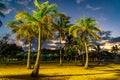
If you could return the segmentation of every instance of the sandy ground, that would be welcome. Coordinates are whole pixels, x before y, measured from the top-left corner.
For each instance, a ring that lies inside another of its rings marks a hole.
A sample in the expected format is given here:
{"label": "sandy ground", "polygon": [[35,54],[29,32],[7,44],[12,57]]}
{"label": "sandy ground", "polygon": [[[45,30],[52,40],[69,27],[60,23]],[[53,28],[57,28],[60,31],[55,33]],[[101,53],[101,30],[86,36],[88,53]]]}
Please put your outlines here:
{"label": "sandy ground", "polygon": [[0,80],[120,80],[120,65],[118,64],[111,64],[95,66],[90,66],[88,70],[85,70],[83,66],[75,65],[65,65],[61,66],[54,64],[56,65],[52,64],[42,64],[40,68],[39,75],[37,78],[34,78],[30,77],[30,73],[32,72],[32,69],[28,70],[27,68],[26,70],[26,65],[0,65]]}

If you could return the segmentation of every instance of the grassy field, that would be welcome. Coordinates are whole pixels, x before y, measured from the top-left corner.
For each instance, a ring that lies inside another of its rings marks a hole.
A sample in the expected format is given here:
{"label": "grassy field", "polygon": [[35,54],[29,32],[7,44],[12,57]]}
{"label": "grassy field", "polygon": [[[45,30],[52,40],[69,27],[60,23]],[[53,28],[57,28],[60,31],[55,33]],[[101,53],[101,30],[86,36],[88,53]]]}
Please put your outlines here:
{"label": "grassy field", "polygon": [[0,67],[0,80],[120,80],[120,65],[118,64],[110,64],[94,66],[89,66],[89,69],[87,70],[85,70],[83,66],[70,64],[65,64],[62,66],[57,65],[59,64],[41,64],[39,76],[36,78],[31,78],[30,75],[31,71],[32,73],[32,69],[28,70],[27,68],[26,70],[26,65],[22,65],[18,64],[19,65],[13,64],[15,65],[9,64],[10,65],[1,64]]}

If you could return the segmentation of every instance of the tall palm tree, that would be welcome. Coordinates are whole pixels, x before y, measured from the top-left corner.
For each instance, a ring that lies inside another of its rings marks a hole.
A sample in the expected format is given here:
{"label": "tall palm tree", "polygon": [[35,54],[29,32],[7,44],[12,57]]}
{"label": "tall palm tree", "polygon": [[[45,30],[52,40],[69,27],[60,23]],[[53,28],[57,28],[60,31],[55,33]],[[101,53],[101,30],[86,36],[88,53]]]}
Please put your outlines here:
{"label": "tall palm tree", "polygon": [[12,28],[11,32],[14,34],[16,34],[16,38],[19,39],[23,39],[27,40],[28,44],[28,53],[27,64],[27,68],[30,69],[31,67],[30,60],[31,46],[31,42],[33,38],[35,38],[34,32],[33,31],[31,27],[32,27],[32,25],[28,23],[24,23],[21,21],[12,21],[7,23],[7,27],[8,27]]}
{"label": "tall palm tree", "polygon": [[62,65],[62,37],[65,35],[66,31],[65,33],[66,29],[70,26],[68,25],[69,21],[70,17],[69,17],[63,13],[59,13],[56,11],[55,10],[53,15],[54,19],[54,23],[55,27],[57,30],[59,34],[60,42],[60,65]]}
{"label": "tall palm tree", "polygon": [[50,33],[44,35],[48,35],[52,34],[52,32],[50,28],[52,25],[52,21],[51,23],[52,18],[51,18],[49,14],[48,16],[49,13],[54,11],[56,9],[56,5],[54,4],[49,5],[48,2],[49,1],[44,2],[41,4],[38,3],[38,0],[34,0],[34,5],[36,6],[37,10],[36,11],[34,10],[31,16],[30,14],[29,14],[25,12],[21,12],[16,15],[16,18],[17,20],[22,19],[26,20],[30,22],[37,27],[34,27],[34,31],[39,32],[37,33],[38,35],[38,51],[36,60],[33,71],[32,72],[31,76],[34,77],[38,76],[40,63],[41,51],[41,44],[43,32],[44,29],[44,33],[46,29],[47,32],[45,33],[49,32]]}
{"label": "tall palm tree", "polygon": [[[5,17],[4,13],[2,11],[3,9],[7,9],[6,8],[5,4],[4,4],[0,2],[0,16]],[[2,21],[0,19],[0,27],[2,25]]]}
{"label": "tall palm tree", "polygon": [[85,15],[84,17],[80,19],[75,21],[76,23],[71,26],[69,30],[69,33],[73,34],[74,37],[77,37],[79,34],[79,36],[83,42],[84,44],[86,56],[86,60],[85,67],[87,70],[88,66],[88,44],[90,40],[90,38],[92,38],[96,40],[100,39],[99,38],[99,36],[94,32],[102,32],[100,31],[102,30],[94,25],[98,22],[97,21],[90,18],[87,18]]}

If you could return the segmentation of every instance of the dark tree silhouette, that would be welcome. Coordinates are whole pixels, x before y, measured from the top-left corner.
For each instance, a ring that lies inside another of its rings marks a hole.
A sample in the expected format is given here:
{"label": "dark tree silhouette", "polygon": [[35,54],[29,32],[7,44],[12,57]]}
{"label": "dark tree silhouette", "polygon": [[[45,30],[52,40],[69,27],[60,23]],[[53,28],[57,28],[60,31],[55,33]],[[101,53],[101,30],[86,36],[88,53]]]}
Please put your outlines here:
{"label": "dark tree silhouette", "polygon": [[[3,9],[7,9],[6,8],[5,4],[4,4],[0,2],[0,15],[1,17],[5,17],[4,13],[2,11]],[[2,21],[0,19],[0,26],[2,26]]]}

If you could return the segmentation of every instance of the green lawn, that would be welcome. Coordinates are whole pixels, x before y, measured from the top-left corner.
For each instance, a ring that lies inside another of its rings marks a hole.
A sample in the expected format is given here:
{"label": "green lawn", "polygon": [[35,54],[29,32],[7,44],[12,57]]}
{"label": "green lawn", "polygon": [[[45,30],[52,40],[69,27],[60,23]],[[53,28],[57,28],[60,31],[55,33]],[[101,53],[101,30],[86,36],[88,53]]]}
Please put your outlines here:
{"label": "green lawn", "polygon": [[26,70],[26,65],[22,65],[18,64],[19,65],[13,64],[15,65],[9,64],[10,65],[1,64],[0,67],[0,80],[120,80],[120,65],[118,64],[110,64],[94,66],[90,66],[88,70],[85,70],[83,66],[70,64],[66,64],[62,66],[60,66],[57,64],[41,64],[40,71],[40,75],[36,78],[31,78],[30,75],[31,71],[32,73],[32,69],[28,70],[27,68]]}

